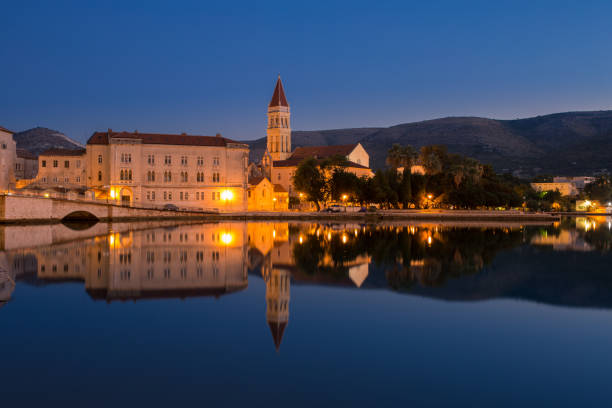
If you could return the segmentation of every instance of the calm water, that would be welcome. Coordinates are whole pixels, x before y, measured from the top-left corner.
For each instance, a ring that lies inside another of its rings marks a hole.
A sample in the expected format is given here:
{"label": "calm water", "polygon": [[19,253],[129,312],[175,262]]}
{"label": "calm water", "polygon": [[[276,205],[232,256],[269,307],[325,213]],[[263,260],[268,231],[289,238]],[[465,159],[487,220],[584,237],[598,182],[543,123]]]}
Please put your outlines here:
{"label": "calm water", "polygon": [[171,225],[117,224],[0,227],[0,350],[0,400],[3,406],[269,406],[608,406],[612,357],[612,219],[579,217],[548,226],[440,224],[384,225],[332,224],[245,223]]}

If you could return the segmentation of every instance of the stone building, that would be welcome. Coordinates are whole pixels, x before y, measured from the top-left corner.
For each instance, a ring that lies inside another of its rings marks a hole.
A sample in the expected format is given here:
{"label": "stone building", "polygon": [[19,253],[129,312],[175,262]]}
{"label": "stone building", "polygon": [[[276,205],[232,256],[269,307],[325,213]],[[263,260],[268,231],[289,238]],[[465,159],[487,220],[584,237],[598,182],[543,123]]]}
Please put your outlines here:
{"label": "stone building", "polygon": [[247,182],[248,146],[217,135],[218,136],[197,136],[182,134],[156,134],[133,132],[114,132],[110,129],[106,132],[96,132],[87,141],[87,187],[94,190],[97,198],[104,198],[128,205],[151,207],[173,206],[196,210],[247,211]]}
{"label": "stone building", "polygon": [[49,149],[38,156],[38,172],[36,178],[35,185],[44,188],[60,187],[67,189],[75,189],[84,190],[86,186],[86,151],[82,149],[71,150],[69,149]]}
{"label": "stone building", "polygon": [[290,107],[286,97],[280,76],[279,75],[268,109],[267,147],[262,159],[263,174],[274,184],[279,185],[292,196],[297,196],[298,194],[293,187],[292,178],[299,164],[306,159],[311,158],[322,160],[338,155],[345,157],[347,161],[346,170],[355,174],[359,177],[363,176],[372,177],[372,172],[369,166],[369,156],[361,144],[299,147],[292,152],[290,112]]}
{"label": "stone building", "polygon": [[16,180],[27,180],[36,178],[38,171],[38,159],[35,155],[24,149],[16,149],[15,176]]}
{"label": "stone building", "polygon": [[248,194],[248,211],[283,211],[288,210],[288,205],[289,199],[288,192],[281,186],[277,184],[272,184],[266,177],[260,176],[258,177],[249,177]]}
{"label": "stone building", "polygon": [[7,192],[15,186],[15,171],[16,149],[16,144],[13,138],[13,132],[0,126],[0,193]]}

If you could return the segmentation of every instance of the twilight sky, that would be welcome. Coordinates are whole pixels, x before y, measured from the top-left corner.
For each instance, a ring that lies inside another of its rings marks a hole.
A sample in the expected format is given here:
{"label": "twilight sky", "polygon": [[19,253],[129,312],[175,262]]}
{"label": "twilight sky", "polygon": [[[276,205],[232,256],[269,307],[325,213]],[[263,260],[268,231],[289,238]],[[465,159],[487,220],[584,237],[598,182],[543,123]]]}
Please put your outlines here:
{"label": "twilight sky", "polygon": [[480,116],[508,119],[571,110],[612,109],[612,3],[608,1],[521,0],[479,1],[288,1],[101,1],[95,6],[93,1],[21,1],[3,2],[0,30],[0,125],[15,131],[41,126],[57,129],[82,142],[97,130],[132,130],[213,135],[218,132],[235,139],[251,139],[265,136],[266,110],[277,75],[281,73],[291,108],[293,130],[302,130],[391,125],[446,116]]}

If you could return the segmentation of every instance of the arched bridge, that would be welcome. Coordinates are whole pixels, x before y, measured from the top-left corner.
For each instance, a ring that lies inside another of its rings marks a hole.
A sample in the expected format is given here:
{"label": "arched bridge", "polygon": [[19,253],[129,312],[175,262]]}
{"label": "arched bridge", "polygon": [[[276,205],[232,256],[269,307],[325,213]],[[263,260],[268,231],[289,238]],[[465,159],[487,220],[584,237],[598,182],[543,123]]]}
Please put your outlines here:
{"label": "arched bridge", "polygon": [[82,200],[70,200],[58,198],[49,198],[36,196],[0,195],[0,222],[10,222],[27,221],[48,222],[66,220],[102,220],[140,218],[150,217],[155,218],[202,216],[205,214],[194,212],[178,212],[174,211],[123,206],[98,202]]}

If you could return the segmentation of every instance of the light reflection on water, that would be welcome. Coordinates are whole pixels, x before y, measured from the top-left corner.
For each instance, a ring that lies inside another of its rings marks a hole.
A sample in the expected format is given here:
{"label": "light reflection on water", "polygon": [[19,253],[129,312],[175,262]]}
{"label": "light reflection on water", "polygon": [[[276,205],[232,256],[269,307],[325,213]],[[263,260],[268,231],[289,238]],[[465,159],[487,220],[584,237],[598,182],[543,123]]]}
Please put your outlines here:
{"label": "light reflection on water", "polygon": [[[151,301],[163,307],[171,299],[227,298],[250,292],[249,283],[256,282],[254,292],[261,307],[247,312],[233,324],[248,324],[250,313],[259,313],[261,325],[265,320],[275,351],[280,352],[291,323],[293,306],[300,306],[300,298],[292,298],[292,285],[320,291],[321,304],[331,304],[327,288],[355,289],[359,291],[384,290],[410,298],[428,298],[468,302],[498,299],[519,299],[563,307],[612,309],[612,277],[610,269],[612,235],[610,218],[567,218],[553,225],[489,224],[456,223],[444,224],[326,224],[271,222],[264,223],[156,224],[98,224],[84,228],[69,228],[62,225],[0,227],[0,304],[8,306],[0,310],[0,319],[30,302],[37,302],[33,291],[19,297],[20,287],[33,287],[45,291],[69,282],[78,284],[91,300],[132,308],[125,302]],[[301,313],[302,322],[309,319],[316,307]],[[228,346],[233,349],[243,345],[235,338]],[[307,342],[309,338],[294,338],[295,346]],[[358,310],[357,304],[345,304],[350,309]],[[221,327],[213,326],[208,328],[213,333]],[[223,315],[223,303],[216,310]],[[360,316],[352,316],[358,326]],[[14,330],[7,335],[20,335]]]}

